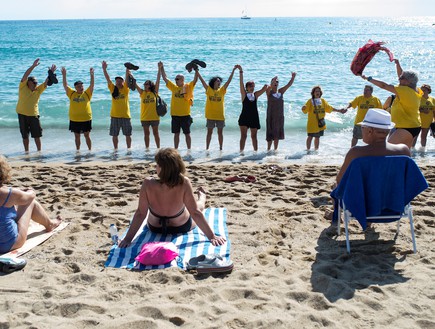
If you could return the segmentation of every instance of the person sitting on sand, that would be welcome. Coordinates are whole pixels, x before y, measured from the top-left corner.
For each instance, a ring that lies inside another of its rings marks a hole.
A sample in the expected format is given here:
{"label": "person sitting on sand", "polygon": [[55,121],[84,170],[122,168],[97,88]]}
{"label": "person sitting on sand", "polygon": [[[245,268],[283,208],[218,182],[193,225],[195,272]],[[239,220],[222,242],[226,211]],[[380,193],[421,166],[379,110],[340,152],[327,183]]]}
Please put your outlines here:
{"label": "person sitting on sand", "polygon": [[23,246],[27,239],[27,233],[31,219],[45,227],[47,231],[51,231],[58,226],[62,222],[60,216],[53,220],[49,218],[46,212],[39,202],[35,199],[36,195],[35,191],[31,189],[23,190],[6,186],[5,183],[9,182],[11,175],[11,169],[5,157],[0,156],[0,247],[0,253],[3,254]]}
{"label": "person sitting on sand", "polygon": [[197,189],[198,199],[195,198],[190,181],[185,175],[186,169],[183,161],[177,150],[172,148],[165,148],[158,151],[155,156],[156,164],[156,169],[158,178],[146,178],[142,185],[139,196],[139,202],[129,229],[123,240],[119,242],[119,247],[124,248],[130,244],[146,217],[148,227],[152,232],[164,234],[178,234],[187,233],[198,225],[201,230],[207,237],[213,245],[221,245],[225,243],[226,239],[220,236],[216,236],[206,220],[202,212],[205,207],[206,195],[202,188]]}
{"label": "person sitting on sand", "polygon": [[411,155],[409,148],[404,144],[394,144],[387,141],[388,134],[395,124],[391,122],[391,115],[386,111],[382,109],[369,109],[363,121],[358,123],[362,129],[362,139],[368,145],[362,146],[355,146],[350,149],[346,155],[344,162],[336,178],[336,183],[339,184],[351,161],[356,158],[371,156],[405,155],[407,156]]}

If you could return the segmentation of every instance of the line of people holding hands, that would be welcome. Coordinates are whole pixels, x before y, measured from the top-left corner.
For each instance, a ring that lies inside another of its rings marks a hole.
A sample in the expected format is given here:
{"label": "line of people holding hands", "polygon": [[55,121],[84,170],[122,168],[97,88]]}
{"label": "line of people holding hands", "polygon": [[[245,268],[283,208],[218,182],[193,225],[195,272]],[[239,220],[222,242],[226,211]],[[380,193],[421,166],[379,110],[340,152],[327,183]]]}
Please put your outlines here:
{"label": "line of people holding hands", "polygon": [[[290,80],[280,88],[277,75],[271,79],[270,85],[264,85],[261,89],[255,90],[255,82],[251,80],[244,82],[243,68],[239,65],[234,66],[226,82],[220,76],[214,76],[207,83],[199,71],[197,63],[203,67],[207,66],[202,61],[194,60],[185,67],[190,71],[194,69],[194,76],[191,82],[186,82],[183,74],[176,74],[174,83],[167,76],[163,62],[158,62],[156,82],[147,79],[141,87],[131,73],[140,67],[125,62],[125,77],[116,76],[113,83],[108,72],[108,65],[106,61],[102,61],[102,69],[111,95],[110,128],[114,150],[118,149],[120,130],[125,137],[127,149],[131,148],[132,127],[129,100],[129,91],[138,91],[141,101],[140,120],[143,128],[145,148],[150,148],[150,136],[152,131],[156,147],[160,148],[159,124],[160,118],[156,110],[161,78],[172,93],[170,105],[171,131],[174,136],[174,148],[179,148],[181,130],[184,134],[187,149],[191,148],[190,128],[193,122],[191,112],[194,96],[194,89],[199,78],[206,95],[205,113],[207,133],[206,138],[206,149],[209,149],[214,129],[217,128],[219,150],[223,150],[223,129],[225,125],[225,95],[236,71],[239,70],[239,78],[242,107],[238,122],[240,129],[240,151],[243,152],[249,129],[254,151],[258,150],[257,132],[261,128],[257,104],[258,98],[265,93],[267,98],[266,132],[267,150],[278,149],[279,141],[284,139],[284,94],[293,85],[297,73],[292,72]],[[320,139],[326,130],[325,115],[334,111],[344,113],[350,108],[357,108],[351,146],[355,146],[362,137],[361,128],[357,123],[362,121],[369,108],[383,108],[391,112],[392,121],[396,126],[389,136],[389,142],[396,144],[402,143],[412,148],[421,130],[421,145],[425,148],[430,125],[434,122],[435,110],[435,99],[429,96],[431,88],[427,83],[417,88],[418,76],[416,72],[403,70],[398,60],[395,61],[399,84],[395,86],[369,76],[360,76],[376,86],[392,93],[383,106],[378,98],[372,95],[374,88],[370,85],[365,85],[363,95],[357,97],[348,104],[347,108],[337,109],[332,106],[322,97],[323,93],[321,86],[313,86],[310,97],[302,108],[302,112],[308,115],[306,148],[310,151],[313,138],[315,150],[319,149]],[[53,64],[48,71],[48,76],[44,82],[38,85],[37,79],[29,74],[41,63],[36,59],[30,68],[26,70],[20,82],[18,101],[16,109],[25,152],[29,152],[29,134],[34,138],[37,150],[41,150],[42,129],[40,124],[38,104],[40,96],[47,86],[58,83],[55,72],[57,67]],[[74,133],[76,149],[80,150],[81,142],[80,137],[83,133],[88,150],[93,149],[90,134],[92,127],[91,101],[94,89],[94,69],[90,68],[90,86],[85,89],[81,80],[75,81],[73,89],[68,85],[66,68],[61,67],[62,83],[66,94],[70,101],[69,112],[69,130]]]}

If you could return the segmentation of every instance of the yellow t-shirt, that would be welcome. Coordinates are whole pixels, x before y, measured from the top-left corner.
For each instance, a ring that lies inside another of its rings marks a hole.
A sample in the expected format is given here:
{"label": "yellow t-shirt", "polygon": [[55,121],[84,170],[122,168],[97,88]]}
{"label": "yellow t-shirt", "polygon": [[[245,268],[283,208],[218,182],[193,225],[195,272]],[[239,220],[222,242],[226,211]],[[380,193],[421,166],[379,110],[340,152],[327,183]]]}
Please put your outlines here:
{"label": "yellow t-shirt", "polygon": [[421,99],[419,111],[420,110],[421,127],[424,128],[429,128],[431,123],[433,122],[435,113],[435,100],[434,98],[429,96],[426,100],[423,96]]}
{"label": "yellow t-shirt", "polygon": [[140,120],[143,121],[155,121],[160,120],[160,118],[157,113],[156,108],[156,97],[154,93],[149,91],[143,91],[141,95],[140,94],[141,102],[141,113]]}
{"label": "yellow t-shirt", "polygon": [[355,116],[354,124],[356,124],[363,121],[368,110],[368,109],[375,108],[382,109],[382,105],[380,99],[374,96],[367,97],[369,98],[364,97],[364,95],[361,95],[357,97],[350,103],[352,108],[357,108],[356,118]]}
{"label": "yellow t-shirt", "polygon": [[420,103],[422,95],[411,88],[406,86],[400,86],[395,86],[397,98],[395,99],[391,108],[391,121],[395,123],[397,128],[416,128],[421,126],[419,111]]}
{"label": "yellow t-shirt", "polygon": [[[130,89],[128,87],[126,83],[125,82],[123,88],[119,89],[119,94],[117,98],[116,99],[112,97],[112,104],[111,109],[110,116],[114,118],[131,118],[129,104],[129,93]],[[115,86],[111,81],[108,85],[108,86],[110,93],[113,93]]]}
{"label": "yellow t-shirt", "polygon": [[80,122],[84,122],[92,120],[92,114],[90,102],[92,97],[92,93],[91,93],[89,88],[85,90],[82,94],[78,94],[76,90],[73,89],[68,86],[67,94],[70,101],[69,113],[69,117],[71,121]]}
{"label": "yellow t-shirt", "polygon": [[318,114],[318,118],[321,119],[325,117],[325,113],[330,113],[333,111],[333,107],[327,103],[326,99],[321,98],[321,104],[315,107],[311,98],[305,103],[305,108],[302,113],[308,113],[307,128],[307,133],[317,133],[321,131],[326,129],[326,125],[322,127],[318,127],[318,121],[316,113]]}
{"label": "yellow t-shirt", "polygon": [[213,120],[225,120],[225,116],[224,97],[226,93],[226,88],[222,87],[217,90],[215,90],[208,85],[206,92],[207,97],[205,109],[205,115],[206,119]]}
{"label": "yellow t-shirt", "polygon": [[187,116],[191,114],[191,107],[193,103],[193,91],[195,87],[195,83],[192,81],[184,85],[185,92],[183,95],[183,87],[179,87],[171,81],[169,79],[166,85],[168,89],[172,92],[171,103],[171,116]]}
{"label": "yellow t-shirt", "polygon": [[23,82],[20,82],[19,89],[18,98],[18,102],[16,108],[16,112],[23,115],[30,116],[39,116],[39,111],[38,104],[40,96],[47,87],[46,87],[45,83],[40,84],[34,91],[30,90],[27,85],[27,80]]}

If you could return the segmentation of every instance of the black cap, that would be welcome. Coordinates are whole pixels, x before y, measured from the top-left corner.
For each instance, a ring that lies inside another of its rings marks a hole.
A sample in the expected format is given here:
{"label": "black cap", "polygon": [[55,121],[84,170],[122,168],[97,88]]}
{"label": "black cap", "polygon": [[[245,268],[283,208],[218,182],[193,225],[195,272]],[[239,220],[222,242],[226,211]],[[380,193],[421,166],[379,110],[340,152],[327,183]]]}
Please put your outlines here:
{"label": "black cap", "polygon": [[115,79],[115,80],[119,79],[123,80],[125,79],[120,76],[116,76]]}
{"label": "black cap", "polygon": [[79,80],[75,82],[74,85],[75,86],[79,84],[83,84],[83,82]]}

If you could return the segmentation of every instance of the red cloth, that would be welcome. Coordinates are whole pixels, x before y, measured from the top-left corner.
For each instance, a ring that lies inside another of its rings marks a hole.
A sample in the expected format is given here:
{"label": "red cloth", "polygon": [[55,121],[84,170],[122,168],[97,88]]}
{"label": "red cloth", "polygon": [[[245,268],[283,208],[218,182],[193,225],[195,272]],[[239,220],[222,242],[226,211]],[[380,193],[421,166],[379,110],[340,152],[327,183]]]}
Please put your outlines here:
{"label": "red cloth", "polygon": [[361,75],[365,67],[380,50],[385,51],[388,55],[391,63],[394,59],[393,53],[387,48],[382,46],[385,42],[374,42],[370,39],[364,46],[359,49],[352,61],[350,69],[356,75]]}

